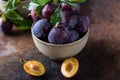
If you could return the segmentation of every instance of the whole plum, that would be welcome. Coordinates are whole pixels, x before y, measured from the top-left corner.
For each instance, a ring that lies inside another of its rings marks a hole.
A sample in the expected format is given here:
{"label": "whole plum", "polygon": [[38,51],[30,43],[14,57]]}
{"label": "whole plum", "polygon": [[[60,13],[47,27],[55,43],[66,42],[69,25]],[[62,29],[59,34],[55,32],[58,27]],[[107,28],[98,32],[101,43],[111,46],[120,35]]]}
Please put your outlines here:
{"label": "whole plum", "polygon": [[72,29],[74,30],[69,30],[69,36],[70,34],[68,41],[68,43],[74,42],[78,40],[80,38],[79,34],[76,30]]}
{"label": "whole plum", "polygon": [[88,29],[90,26],[90,21],[88,16],[84,15],[79,15],[78,18],[78,22],[76,27],[75,28],[78,32],[85,33]]}
{"label": "whole plum", "polygon": [[69,11],[78,12],[79,14],[80,10],[80,3],[73,3],[77,5],[77,7],[75,7],[75,8],[65,3],[62,3],[62,10],[65,11],[65,10]]}
{"label": "whole plum", "polygon": [[4,34],[10,34],[10,32],[11,32],[13,27],[13,23],[8,19],[7,18],[5,22],[1,17],[0,24],[1,28]]}
{"label": "whole plum", "polygon": [[42,40],[47,38],[48,36],[49,31],[52,29],[52,25],[49,20],[45,19],[41,19],[37,21],[34,25],[32,30],[33,30],[34,35],[38,38]]}
{"label": "whole plum", "polygon": [[56,4],[52,4],[52,2],[50,5],[50,3],[46,5],[45,6],[42,10],[42,15],[45,19],[46,18],[50,19],[51,16],[55,11],[57,7],[57,5]]}
{"label": "whole plum", "polygon": [[65,3],[62,3],[62,8],[63,12],[64,10],[68,10],[71,11],[72,9],[73,8],[69,5]]}
{"label": "whole plum", "polygon": [[69,38],[69,31],[68,30],[63,23],[59,23],[59,24],[51,29],[48,36],[48,40],[50,43],[57,44],[62,44],[67,42]]}
{"label": "whole plum", "polygon": [[74,28],[77,24],[78,19],[77,16],[78,18],[77,14],[71,11],[63,11],[62,16],[62,23],[64,23],[69,26],[69,30],[70,29]]}
{"label": "whole plum", "polygon": [[30,14],[34,22],[35,22],[40,19],[38,15],[36,13],[36,8],[38,7],[32,9]]}

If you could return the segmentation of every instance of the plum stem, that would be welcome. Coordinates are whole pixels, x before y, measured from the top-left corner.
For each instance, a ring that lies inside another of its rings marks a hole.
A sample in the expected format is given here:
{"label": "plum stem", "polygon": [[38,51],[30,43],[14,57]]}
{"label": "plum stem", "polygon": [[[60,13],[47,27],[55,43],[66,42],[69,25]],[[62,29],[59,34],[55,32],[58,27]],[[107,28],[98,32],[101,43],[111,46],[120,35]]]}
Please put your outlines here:
{"label": "plum stem", "polygon": [[21,58],[19,61],[22,63],[28,62],[26,60]]}

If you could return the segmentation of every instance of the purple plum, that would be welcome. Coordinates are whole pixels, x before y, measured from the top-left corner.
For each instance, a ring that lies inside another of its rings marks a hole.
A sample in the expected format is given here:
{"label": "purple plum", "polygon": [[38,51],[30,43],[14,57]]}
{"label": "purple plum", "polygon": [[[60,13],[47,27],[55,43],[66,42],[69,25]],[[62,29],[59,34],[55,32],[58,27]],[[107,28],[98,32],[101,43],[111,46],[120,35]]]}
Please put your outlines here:
{"label": "purple plum", "polygon": [[88,16],[83,15],[79,15],[78,18],[78,23],[76,27],[75,28],[78,32],[85,33],[88,29],[90,26],[90,21],[88,17]]}
{"label": "purple plum", "polygon": [[62,8],[63,12],[64,10],[68,10],[71,11],[72,9],[73,8],[69,5],[65,3],[62,3]]}
{"label": "purple plum", "polygon": [[34,22],[38,21],[40,18],[36,13],[36,8],[38,7],[32,9],[30,14]]}
{"label": "purple plum", "polygon": [[48,40],[50,43],[57,44],[63,44],[67,42],[69,38],[69,31],[68,30],[63,23],[59,23],[59,24],[51,29],[48,36]]}
{"label": "purple plum", "polygon": [[41,19],[37,21],[34,25],[32,30],[33,30],[34,35],[38,38],[42,40],[47,38],[48,36],[49,31],[52,29],[52,25],[49,20],[45,19]]}
{"label": "purple plum", "polygon": [[11,32],[13,27],[13,23],[8,19],[7,18],[5,22],[1,17],[0,24],[1,28],[4,34],[10,34],[10,32]]}
{"label": "purple plum", "polygon": [[78,18],[77,14],[71,11],[63,11],[62,16],[62,23],[64,23],[69,26],[69,30],[70,29],[74,28],[77,24],[78,19],[77,16]]}
{"label": "purple plum", "polygon": [[68,43],[74,42],[78,40],[80,38],[79,34],[76,30],[72,29],[74,30],[69,30],[69,36],[70,34],[68,41]]}
{"label": "purple plum", "polygon": [[57,5],[56,4],[52,4],[52,2],[50,5],[50,3],[46,5],[45,6],[42,10],[42,15],[45,19],[46,18],[50,19],[51,16],[55,11],[57,7]]}

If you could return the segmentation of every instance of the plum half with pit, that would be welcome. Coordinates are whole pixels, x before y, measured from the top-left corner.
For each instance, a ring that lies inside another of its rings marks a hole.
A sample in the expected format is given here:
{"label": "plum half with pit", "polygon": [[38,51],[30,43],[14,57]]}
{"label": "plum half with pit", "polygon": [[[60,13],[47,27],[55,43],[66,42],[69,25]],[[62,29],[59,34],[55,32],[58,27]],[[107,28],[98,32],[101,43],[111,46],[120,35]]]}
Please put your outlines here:
{"label": "plum half with pit", "polygon": [[76,27],[75,28],[78,32],[83,33],[85,33],[88,29],[90,26],[90,21],[88,16],[84,15],[78,15],[78,22]]}
{"label": "plum half with pit", "polygon": [[72,29],[74,30],[69,30],[69,36],[70,34],[68,41],[68,43],[74,42],[78,40],[80,38],[79,34],[76,30]]}
{"label": "plum half with pit", "polygon": [[3,20],[1,17],[0,21],[0,25],[2,30],[4,34],[10,34],[12,30],[13,26],[13,24],[9,19]]}
{"label": "plum half with pit", "polygon": [[46,39],[48,36],[49,31],[52,29],[52,25],[49,20],[45,19],[41,19],[37,21],[34,25],[32,31],[33,29],[33,34],[38,38],[42,40]]}
{"label": "plum half with pit", "polygon": [[67,42],[69,38],[69,31],[68,30],[63,23],[59,23],[59,24],[51,29],[48,36],[48,40],[50,43],[57,44],[63,44]]}
{"label": "plum half with pit", "polygon": [[42,16],[45,18],[50,19],[51,16],[55,11],[57,7],[57,5],[55,4],[50,3],[46,5],[45,6],[42,10]]}

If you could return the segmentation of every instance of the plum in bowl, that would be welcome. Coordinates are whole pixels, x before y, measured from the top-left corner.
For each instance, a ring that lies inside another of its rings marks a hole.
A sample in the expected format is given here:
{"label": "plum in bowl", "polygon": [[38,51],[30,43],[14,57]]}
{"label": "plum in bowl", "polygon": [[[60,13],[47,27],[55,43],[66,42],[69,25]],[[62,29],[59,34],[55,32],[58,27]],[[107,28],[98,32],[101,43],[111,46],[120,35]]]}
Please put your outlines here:
{"label": "plum in bowl", "polygon": [[33,27],[32,26],[31,31],[33,40],[35,44],[39,51],[51,59],[55,60],[59,60],[74,56],[78,54],[85,46],[87,42],[89,34],[89,27],[88,29],[84,36],[78,40],[74,42],[70,43],[62,44],[55,44],[49,43],[39,39],[39,38],[34,35],[33,31]]}
{"label": "plum in bowl", "polygon": [[[33,40],[36,46],[40,52],[52,59],[57,60],[66,58],[74,56],[80,52],[84,47],[88,39],[89,34],[89,30],[90,22],[88,16],[84,15],[80,13],[79,12],[80,8],[78,4],[78,8],[74,8],[69,5],[62,3],[62,5],[60,4],[56,10],[56,5],[54,4],[48,4],[43,8],[42,13],[42,18],[38,20],[33,24],[31,29],[32,35]],[[57,11],[61,11],[61,13],[59,15]],[[62,18],[59,20],[57,20],[57,18]]]}

